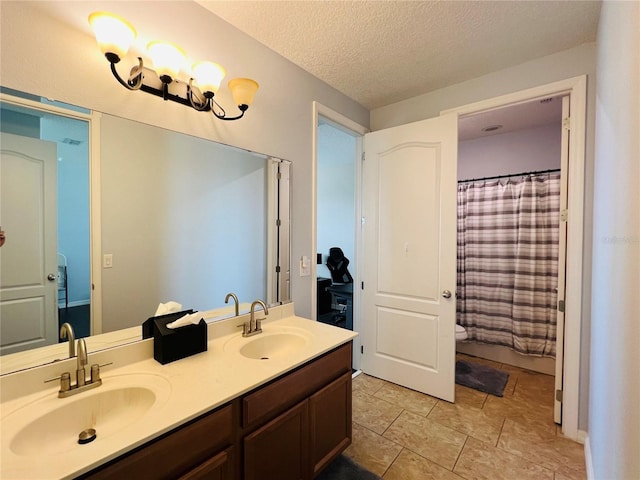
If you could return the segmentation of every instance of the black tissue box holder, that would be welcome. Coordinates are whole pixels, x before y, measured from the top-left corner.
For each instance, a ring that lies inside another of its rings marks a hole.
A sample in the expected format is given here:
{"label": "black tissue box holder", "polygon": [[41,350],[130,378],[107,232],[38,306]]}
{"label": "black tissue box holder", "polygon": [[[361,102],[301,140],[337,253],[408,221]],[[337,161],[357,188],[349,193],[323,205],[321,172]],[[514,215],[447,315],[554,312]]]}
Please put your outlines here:
{"label": "black tissue box holder", "polygon": [[167,328],[167,324],[179,319],[185,315],[193,313],[193,310],[186,311],[178,312],[150,318],[143,323],[143,338],[150,338],[152,335],[154,339],[154,359],[163,365],[202,352],[207,351],[207,325],[203,318],[199,323],[194,325],[188,325],[174,329]]}

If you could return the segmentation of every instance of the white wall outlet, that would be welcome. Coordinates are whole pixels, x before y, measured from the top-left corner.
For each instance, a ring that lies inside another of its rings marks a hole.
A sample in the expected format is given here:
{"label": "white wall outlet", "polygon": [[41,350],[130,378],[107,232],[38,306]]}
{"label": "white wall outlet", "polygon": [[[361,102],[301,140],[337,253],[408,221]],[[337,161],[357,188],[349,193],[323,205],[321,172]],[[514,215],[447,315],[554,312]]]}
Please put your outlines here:
{"label": "white wall outlet", "polygon": [[103,257],[103,268],[112,268],[113,266],[113,254],[104,254]]}
{"label": "white wall outlet", "polygon": [[310,276],[311,270],[311,262],[309,257],[307,256],[302,256],[300,260],[300,276]]}

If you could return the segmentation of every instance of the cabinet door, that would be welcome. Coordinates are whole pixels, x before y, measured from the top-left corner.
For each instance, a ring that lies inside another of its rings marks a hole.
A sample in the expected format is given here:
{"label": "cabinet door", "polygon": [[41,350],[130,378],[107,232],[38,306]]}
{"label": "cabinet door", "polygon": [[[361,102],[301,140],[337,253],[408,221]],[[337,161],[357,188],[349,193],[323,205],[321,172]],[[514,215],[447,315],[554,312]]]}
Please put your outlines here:
{"label": "cabinet door", "polygon": [[330,462],[334,459],[351,444],[352,434],[352,380],[351,373],[347,373],[325,387],[309,398],[310,417],[310,452],[313,469],[313,476],[320,472]]}
{"label": "cabinet door", "polygon": [[308,443],[308,401],[303,401],[244,438],[244,480],[301,480],[309,478]]}
{"label": "cabinet door", "polygon": [[231,447],[226,450],[221,452],[184,475],[179,478],[179,480],[233,480],[233,447]]}

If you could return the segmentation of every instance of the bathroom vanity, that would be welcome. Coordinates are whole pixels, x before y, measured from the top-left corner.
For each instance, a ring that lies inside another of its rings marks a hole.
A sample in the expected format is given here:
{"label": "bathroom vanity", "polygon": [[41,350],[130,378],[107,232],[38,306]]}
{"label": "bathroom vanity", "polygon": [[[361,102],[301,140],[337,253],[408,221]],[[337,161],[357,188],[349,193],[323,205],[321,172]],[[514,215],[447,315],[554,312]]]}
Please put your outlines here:
{"label": "bathroom vanity", "polygon": [[[149,340],[90,355],[90,362],[114,361],[113,366],[103,368],[103,386],[67,399],[57,399],[57,387],[40,383],[69,367],[71,360],[1,377],[2,387],[2,478],[154,478],[264,480],[312,479],[351,443],[351,369],[353,332],[297,317],[291,305],[272,310],[269,320],[263,321],[263,333],[244,339],[236,326],[244,317],[237,317],[209,325],[208,351],[162,366],[152,358],[152,346]],[[78,445],[76,429],[89,427],[97,429],[97,439],[85,445]],[[64,422],[53,423],[49,419],[77,412]],[[75,417],[91,417],[93,425],[77,423]],[[102,404],[116,405],[107,410]]]}
{"label": "bathroom vanity", "polygon": [[279,378],[254,390],[168,434],[81,477],[89,479],[130,478],[179,479],[235,479],[256,480],[273,479],[286,480],[311,479],[351,443],[351,341]]}

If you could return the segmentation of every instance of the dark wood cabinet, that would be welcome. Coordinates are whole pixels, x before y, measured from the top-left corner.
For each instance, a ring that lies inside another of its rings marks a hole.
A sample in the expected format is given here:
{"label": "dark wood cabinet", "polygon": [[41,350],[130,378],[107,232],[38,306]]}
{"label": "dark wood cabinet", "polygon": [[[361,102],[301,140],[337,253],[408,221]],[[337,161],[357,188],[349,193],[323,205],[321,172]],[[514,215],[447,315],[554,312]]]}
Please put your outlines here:
{"label": "dark wood cabinet", "polygon": [[350,445],[352,436],[351,360],[352,348],[350,343],[338,348],[257,390],[242,397],[242,411],[244,442],[244,480],[311,480]]}
{"label": "dark wood cabinet", "polygon": [[268,479],[289,480],[303,480],[308,478],[308,401],[303,401],[252,433],[244,437],[244,480],[264,480]]}
{"label": "dark wood cabinet", "polygon": [[314,477],[321,471],[338,455],[350,445],[352,437],[352,393],[351,372],[345,374],[310,397],[309,402],[310,424],[310,446],[311,464],[313,468],[312,474]]}
{"label": "dark wood cabinet", "polygon": [[351,443],[351,366],[352,344],[349,342],[294,370],[167,434],[80,477],[86,479],[151,478],[155,479],[205,480],[311,480]]}
{"label": "dark wood cabinet", "polygon": [[[193,478],[203,478],[196,476],[187,476],[202,466],[205,470],[213,464],[226,463],[232,466],[234,423],[233,406],[229,404],[199,418],[81,477],[91,479],[146,478],[160,479]],[[232,471],[226,471],[227,467],[217,467],[222,474],[218,477],[207,477],[232,480]]]}

